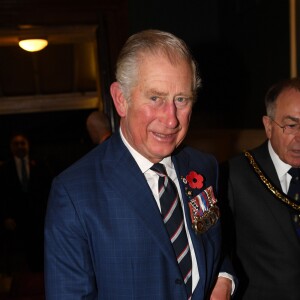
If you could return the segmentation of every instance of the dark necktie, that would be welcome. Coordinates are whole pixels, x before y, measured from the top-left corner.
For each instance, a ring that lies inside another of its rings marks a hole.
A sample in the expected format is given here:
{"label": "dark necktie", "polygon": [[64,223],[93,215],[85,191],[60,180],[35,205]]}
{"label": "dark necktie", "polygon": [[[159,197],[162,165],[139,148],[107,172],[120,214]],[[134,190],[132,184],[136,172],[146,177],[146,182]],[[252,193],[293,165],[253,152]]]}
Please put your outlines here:
{"label": "dark necktie", "polygon": [[161,211],[162,217],[175,252],[182,276],[186,285],[188,297],[190,299],[192,292],[192,264],[190,250],[186,233],[184,222],[182,209],[177,189],[175,184],[168,176],[164,165],[159,163],[152,165],[151,169],[159,175],[158,187],[159,191],[159,198],[161,206]]}
{"label": "dark necktie", "polygon": [[27,192],[28,186],[28,177],[26,167],[26,163],[24,158],[22,158],[21,161],[21,178],[22,188],[24,192]]}
{"label": "dark necktie", "polygon": [[[300,172],[299,168],[291,168],[288,172],[292,177],[289,188],[288,192],[288,196],[289,196],[294,200],[300,204]],[[300,217],[299,213],[293,212],[292,215],[292,219],[296,229],[298,235],[300,238]]]}

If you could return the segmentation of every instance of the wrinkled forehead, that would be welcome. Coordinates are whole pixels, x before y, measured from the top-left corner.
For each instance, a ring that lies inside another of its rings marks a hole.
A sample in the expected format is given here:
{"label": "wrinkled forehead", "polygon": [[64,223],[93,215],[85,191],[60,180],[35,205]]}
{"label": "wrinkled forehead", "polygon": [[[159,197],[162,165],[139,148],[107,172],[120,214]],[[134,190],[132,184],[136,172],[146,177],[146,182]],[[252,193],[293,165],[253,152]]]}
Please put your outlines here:
{"label": "wrinkled forehead", "polygon": [[300,92],[296,89],[290,88],[285,90],[279,94],[276,100],[273,104],[273,109],[275,112],[275,116],[279,117],[292,116],[299,116],[300,114]]}
{"label": "wrinkled forehead", "polygon": [[164,59],[166,60],[173,65],[177,65],[182,63],[186,63],[190,65],[191,65],[191,63],[186,56],[185,56],[179,52],[175,49],[169,48],[158,47],[154,48],[148,48],[141,50],[138,54],[138,61],[142,63],[145,60],[150,57]]}

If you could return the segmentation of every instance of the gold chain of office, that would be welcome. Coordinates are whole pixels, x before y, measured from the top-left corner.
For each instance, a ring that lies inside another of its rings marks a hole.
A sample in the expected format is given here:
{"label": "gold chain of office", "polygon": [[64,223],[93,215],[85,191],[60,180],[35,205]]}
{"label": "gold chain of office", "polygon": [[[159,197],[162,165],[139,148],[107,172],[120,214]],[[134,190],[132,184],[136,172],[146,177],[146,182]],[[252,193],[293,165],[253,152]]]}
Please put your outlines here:
{"label": "gold chain of office", "polygon": [[263,184],[280,200],[284,203],[290,207],[295,210],[300,211],[300,205],[292,201],[287,197],[277,190],[269,181],[264,175],[256,163],[252,155],[247,151],[244,153],[247,158],[248,158],[250,164],[258,175]]}

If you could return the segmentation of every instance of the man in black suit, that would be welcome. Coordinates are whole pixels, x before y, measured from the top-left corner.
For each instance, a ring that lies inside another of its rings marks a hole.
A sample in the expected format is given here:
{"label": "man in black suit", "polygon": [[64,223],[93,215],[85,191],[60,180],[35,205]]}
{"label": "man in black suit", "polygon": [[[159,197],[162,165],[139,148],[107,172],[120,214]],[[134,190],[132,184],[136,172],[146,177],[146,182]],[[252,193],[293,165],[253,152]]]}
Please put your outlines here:
{"label": "man in black suit", "polygon": [[1,226],[4,237],[3,241],[4,253],[2,259],[5,259],[5,272],[9,274],[12,273],[26,270],[35,271],[42,271],[43,267],[43,225],[47,199],[51,181],[51,174],[48,168],[42,163],[32,159],[29,155],[30,146],[28,138],[24,135],[19,133],[13,135],[10,141],[11,159],[1,165],[0,172]]}
{"label": "man in black suit", "polygon": [[[234,230],[230,227],[229,223],[225,223],[225,231],[234,231],[235,260],[240,286],[236,295],[237,299],[256,300],[300,300],[300,241],[297,232],[299,224],[300,202],[293,196],[288,196],[291,183],[292,176],[288,173],[291,167],[298,169],[300,165],[300,79],[296,78],[282,81],[271,87],[266,96],[265,100],[267,116],[263,116],[263,122],[268,140],[260,146],[254,149],[229,160],[227,176],[222,178],[228,178],[227,195],[232,216],[227,221],[234,223]],[[299,187],[295,194],[300,194]]]}

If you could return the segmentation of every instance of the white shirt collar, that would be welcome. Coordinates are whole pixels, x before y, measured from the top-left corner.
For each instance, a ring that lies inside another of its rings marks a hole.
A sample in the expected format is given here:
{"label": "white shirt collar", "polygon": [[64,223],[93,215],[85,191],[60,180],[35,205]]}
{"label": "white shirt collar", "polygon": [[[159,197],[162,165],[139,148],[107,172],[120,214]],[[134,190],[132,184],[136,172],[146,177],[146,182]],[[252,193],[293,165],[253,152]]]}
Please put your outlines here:
{"label": "white shirt collar", "polygon": [[271,144],[270,139],[268,142],[268,147],[271,159],[272,159],[274,165],[279,178],[282,178],[288,171],[291,167],[291,166],[283,162],[275,152]]}
{"label": "white shirt collar", "polygon": [[[150,169],[152,167],[153,163],[147,159],[134,149],[128,142],[124,136],[120,127],[120,135],[122,140],[137,163],[142,172],[143,173],[144,173]],[[173,168],[173,166],[170,155],[169,156],[165,158],[160,162],[162,163],[168,168]]]}
{"label": "white shirt collar", "polygon": [[[16,163],[21,164],[21,160],[22,160],[20,157],[14,156],[14,161],[15,159]],[[29,163],[29,156],[27,155],[23,157],[24,160],[26,164]]]}

